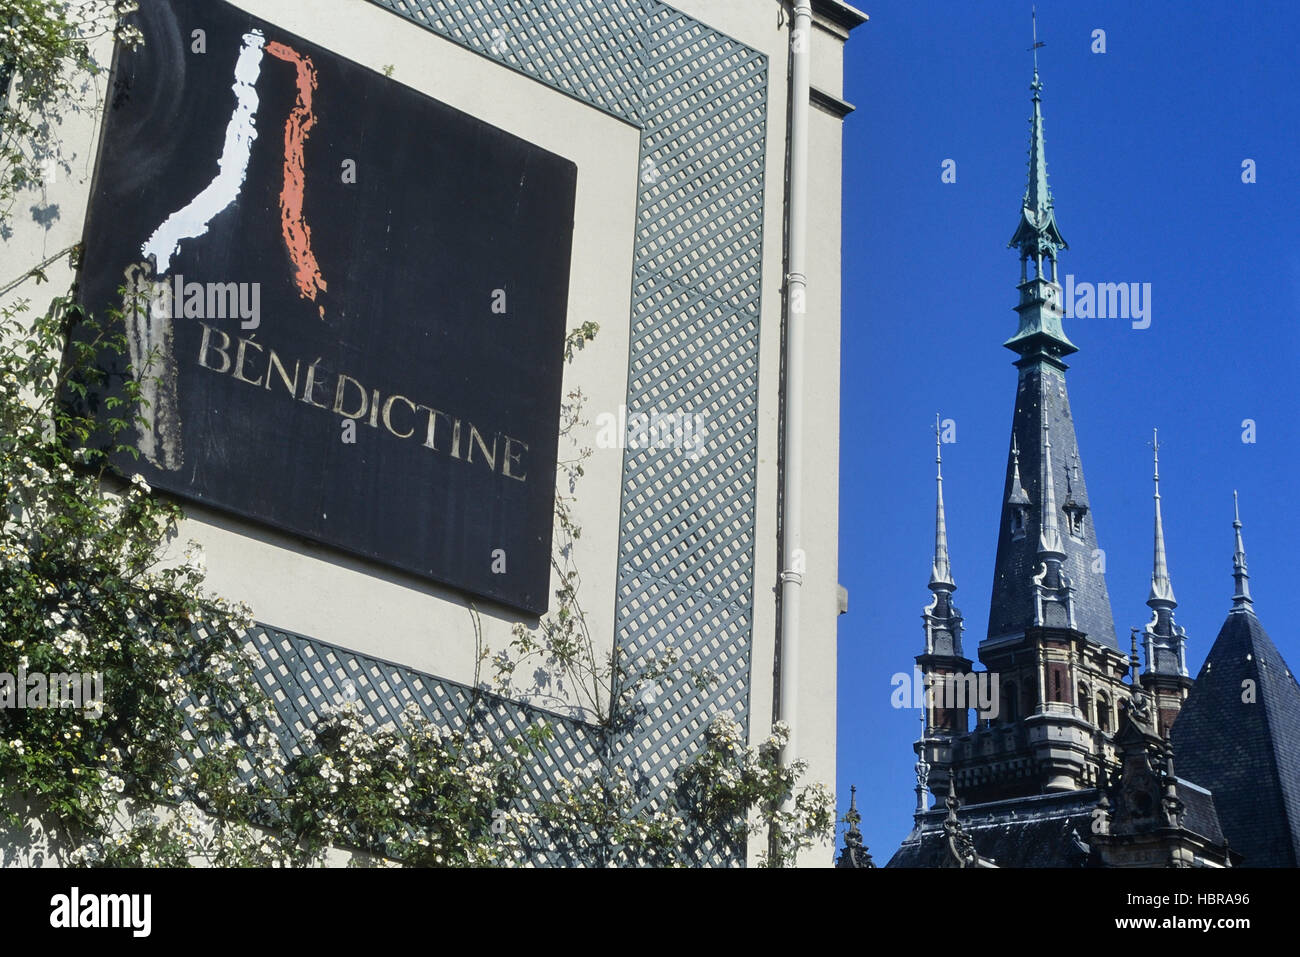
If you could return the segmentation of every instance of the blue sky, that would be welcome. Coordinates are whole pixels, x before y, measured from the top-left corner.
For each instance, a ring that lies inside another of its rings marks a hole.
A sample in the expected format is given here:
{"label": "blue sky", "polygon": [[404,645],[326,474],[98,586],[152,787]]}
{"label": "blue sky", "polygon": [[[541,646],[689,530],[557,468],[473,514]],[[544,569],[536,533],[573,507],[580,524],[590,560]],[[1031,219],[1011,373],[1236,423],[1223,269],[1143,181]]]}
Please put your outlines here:
{"label": "blue sky", "polygon": [[[1145,623],[1152,561],[1151,428],[1160,428],[1162,504],[1178,622],[1188,630],[1189,671],[1198,670],[1232,602],[1232,489],[1238,488],[1256,610],[1289,664],[1300,667],[1300,636],[1292,627],[1290,588],[1297,563],[1297,382],[1300,378],[1300,245],[1293,231],[1300,225],[1300,6],[1284,3],[1180,2],[1039,3],[1038,26],[1048,168],[1058,223],[1070,246],[1059,263],[1079,281],[1151,283],[1151,323],[1145,330],[1119,319],[1067,319],[1066,332],[1078,347],[1067,380],[1117,631]],[[1007,248],[1026,183],[1032,69],[1029,4],[878,0],[857,4],[872,17],[847,43],[845,97],[858,107],[845,123],[840,579],[850,592],[850,613],[840,618],[838,782],[842,813],[856,783],[866,843],[882,865],[911,827],[917,711],[892,709],[890,675],[909,671],[920,648],[933,542],[933,421],[936,410],[957,423],[957,443],[945,446],[945,498],[957,603],[966,618],[965,652],[973,659],[986,623],[1016,372],[1002,342],[1016,330],[1017,253]],[[940,182],[946,159],[956,162],[956,183]],[[1256,422],[1256,442],[1242,442],[1244,418]],[[1096,29],[1105,30],[1106,53],[1091,52]],[[1246,159],[1255,161],[1256,183],[1241,182]]]}

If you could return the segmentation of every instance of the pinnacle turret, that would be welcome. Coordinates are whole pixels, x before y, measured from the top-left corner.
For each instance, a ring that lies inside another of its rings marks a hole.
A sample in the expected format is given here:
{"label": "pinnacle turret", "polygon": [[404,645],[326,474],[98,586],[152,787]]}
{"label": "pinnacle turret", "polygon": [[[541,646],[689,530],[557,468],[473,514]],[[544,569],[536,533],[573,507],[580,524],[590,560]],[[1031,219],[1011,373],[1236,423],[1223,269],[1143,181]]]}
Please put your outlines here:
{"label": "pinnacle turret", "polygon": [[1185,677],[1187,673],[1185,648],[1186,638],[1184,629],[1175,623],[1174,612],[1177,605],[1168,568],[1161,507],[1158,430],[1153,430],[1154,534],[1153,567],[1150,592],[1147,604],[1152,610],[1152,619],[1143,630],[1145,646],[1147,673]]}
{"label": "pinnacle turret", "polygon": [[934,551],[931,576],[928,586],[934,596],[922,615],[926,630],[925,654],[960,658],[962,654],[961,646],[962,616],[951,600],[956,587],[953,578],[947,538],[945,509],[943,495],[941,419],[936,412],[936,502]]}

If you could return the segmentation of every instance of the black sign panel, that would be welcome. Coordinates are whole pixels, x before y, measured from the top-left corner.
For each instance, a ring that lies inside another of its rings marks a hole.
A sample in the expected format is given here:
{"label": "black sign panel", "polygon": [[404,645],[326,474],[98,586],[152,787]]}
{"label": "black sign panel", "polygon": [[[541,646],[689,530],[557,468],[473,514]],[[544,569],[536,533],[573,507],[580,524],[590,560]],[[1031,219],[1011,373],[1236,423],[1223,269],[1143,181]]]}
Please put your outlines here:
{"label": "black sign panel", "polygon": [[110,97],[85,239],[82,296],[88,310],[123,309],[130,348],[118,371],[145,379],[148,424],[137,431],[140,458],[119,463],[158,487],[533,613],[546,610],[576,167],[571,163],[219,1],[143,0],[138,17],[146,42],[138,51],[119,52],[117,83]]}

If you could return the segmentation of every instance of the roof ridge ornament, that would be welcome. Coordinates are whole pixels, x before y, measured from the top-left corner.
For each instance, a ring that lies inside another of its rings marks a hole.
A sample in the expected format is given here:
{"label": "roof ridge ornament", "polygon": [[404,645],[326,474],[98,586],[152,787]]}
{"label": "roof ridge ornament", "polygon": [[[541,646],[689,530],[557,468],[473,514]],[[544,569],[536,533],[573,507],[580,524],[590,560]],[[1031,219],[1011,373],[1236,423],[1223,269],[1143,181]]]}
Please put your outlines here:
{"label": "roof ridge ornament", "polygon": [[1034,69],[1031,85],[1033,112],[1031,120],[1031,141],[1028,166],[1029,172],[1027,188],[1022,201],[1021,222],[1008,246],[1020,246],[1023,258],[1037,259],[1048,254],[1054,261],[1056,250],[1069,248],[1054,221],[1053,200],[1048,182],[1041,105],[1043,85],[1038,72],[1037,50],[1046,44],[1036,38],[1036,7],[1033,11],[1033,44],[1030,49],[1033,53]]}
{"label": "roof ridge ornament", "polygon": [[1033,43],[1030,49],[1033,54],[1034,63],[1035,81],[1037,81],[1038,64],[1037,59],[1037,52],[1038,48],[1045,46],[1045,42],[1041,42],[1037,40],[1036,25],[1036,5],[1031,5],[1031,15]]}

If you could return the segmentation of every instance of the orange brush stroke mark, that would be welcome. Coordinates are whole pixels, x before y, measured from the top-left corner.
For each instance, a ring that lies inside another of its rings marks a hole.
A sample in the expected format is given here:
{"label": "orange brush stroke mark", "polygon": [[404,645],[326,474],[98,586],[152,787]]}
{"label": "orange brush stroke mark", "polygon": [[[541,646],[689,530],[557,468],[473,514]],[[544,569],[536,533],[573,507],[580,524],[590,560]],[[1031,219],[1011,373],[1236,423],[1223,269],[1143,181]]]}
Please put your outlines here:
{"label": "orange brush stroke mark", "polygon": [[[283,235],[296,271],[295,281],[303,298],[316,301],[318,291],[326,291],[327,287],[311,247],[311,230],[304,218],[303,210],[305,185],[304,143],[316,121],[312,108],[313,93],[317,85],[316,72],[310,59],[284,44],[274,41],[265,45],[266,52],[295,66],[297,83],[297,101],[285,123],[285,138],[283,184],[280,200]],[[320,316],[324,318],[324,306],[319,306]]]}

